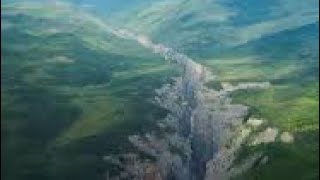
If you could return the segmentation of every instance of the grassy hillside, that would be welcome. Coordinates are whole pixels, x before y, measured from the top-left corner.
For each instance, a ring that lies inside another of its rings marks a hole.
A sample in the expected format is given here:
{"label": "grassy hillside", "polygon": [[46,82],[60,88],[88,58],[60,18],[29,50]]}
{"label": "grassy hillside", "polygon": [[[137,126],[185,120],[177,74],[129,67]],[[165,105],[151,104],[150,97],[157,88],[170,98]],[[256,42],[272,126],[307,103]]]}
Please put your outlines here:
{"label": "grassy hillside", "polygon": [[218,74],[221,81],[234,83],[250,81],[271,81],[272,87],[266,90],[260,91],[249,90],[237,92],[233,94],[233,102],[245,104],[251,107],[252,116],[267,120],[268,124],[276,127],[283,131],[288,131],[293,133],[295,137],[294,143],[287,145],[277,144],[258,147],[258,149],[263,149],[269,157],[269,161],[266,165],[258,166],[254,168],[239,179],[261,179],[265,180],[272,179],[317,179],[319,176],[318,166],[319,160],[319,140],[318,136],[319,132],[319,84],[318,80],[319,70],[318,51],[314,51],[319,47],[318,43],[314,41],[319,34],[314,32],[318,29],[318,25],[310,25],[294,31],[284,32],[241,46],[224,56],[222,52],[218,59],[214,58],[205,60],[202,62]]}
{"label": "grassy hillside", "polygon": [[196,59],[215,55],[221,51],[245,44],[273,34],[288,30],[296,29],[302,26],[318,22],[318,9],[319,1],[313,0],[303,3],[297,0],[290,1],[284,0],[268,0],[263,2],[249,1],[221,0],[203,0],[199,1],[191,0],[160,0],[127,9],[123,12],[118,13],[113,23],[115,23],[144,34],[148,34],[152,39],[184,52]]}
{"label": "grassy hillside", "polygon": [[102,161],[102,154],[128,150],[127,135],[142,132],[146,127],[151,128],[154,121],[165,114],[162,109],[154,106],[151,102],[155,88],[159,88],[173,73],[172,68],[161,59],[134,42],[122,40],[107,32],[97,19],[82,14],[79,10],[64,6],[48,4],[18,4],[2,6],[1,53],[1,130],[2,178],[7,180],[24,179],[92,179],[100,179],[106,165]]}

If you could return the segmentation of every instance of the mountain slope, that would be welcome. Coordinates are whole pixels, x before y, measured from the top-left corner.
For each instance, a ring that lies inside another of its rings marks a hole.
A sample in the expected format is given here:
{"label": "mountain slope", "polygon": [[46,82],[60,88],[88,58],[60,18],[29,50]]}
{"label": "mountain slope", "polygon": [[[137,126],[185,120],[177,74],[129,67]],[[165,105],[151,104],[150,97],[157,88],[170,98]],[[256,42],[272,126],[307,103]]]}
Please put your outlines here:
{"label": "mountain slope", "polygon": [[172,68],[159,57],[132,41],[124,41],[105,30],[106,26],[98,19],[68,5],[47,3],[16,3],[18,4],[2,5],[1,28],[1,109],[2,161],[2,179],[97,179],[101,178],[103,171],[97,173],[97,169],[104,169],[107,165],[102,160],[100,153],[128,151],[127,135],[152,127],[153,119],[164,113],[162,109],[153,105],[150,100],[153,96],[153,89],[157,88],[173,74]]}

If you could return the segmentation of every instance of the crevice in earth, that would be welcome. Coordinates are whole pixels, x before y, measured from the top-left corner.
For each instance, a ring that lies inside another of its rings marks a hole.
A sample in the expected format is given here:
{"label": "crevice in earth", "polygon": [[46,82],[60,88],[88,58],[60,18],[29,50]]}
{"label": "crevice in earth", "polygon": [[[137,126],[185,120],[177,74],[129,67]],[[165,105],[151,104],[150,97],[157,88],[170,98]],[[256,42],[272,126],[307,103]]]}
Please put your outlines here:
{"label": "crevice in earth", "polygon": [[[216,77],[205,67],[197,63],[187,56],[162,45],[152,43],[147,37],[138,35],[126,30],[120,29],[115,29],[108,27],[108,31],[121,38],[137,41],[141,45],[151,50],[179,68],[183,69],[182,76],[173,78],[173,83],[166,84],[161,88],[156,90],[157,95],[154,99],[154,103],[171,112],[163,119],[159,120],[158,125],[164,132],[162,137],[158,137],[155,132],[151,132],[142,136],[136,135],[129,136],[129,141],[140,151],[154,157],[155,161],[147,161],[139,159],[137,155],[123,160],[119,165],[123,170],[118,176],[114,177],[107,176],[108,179],[125,179],[127,178],[139,180],[218,180],[229,179],[249,168],[263,155],[255,154],[237,167],[233,167],[233,162],[239,149],[244,141],[249,135],[250,131],[244,127],[243,122],[249,115],[248,107],[240,104],[231,104],[230,93],[237,90],[252,88],[267,88],[271,85],[265,82],[261,83],[241,83],[236,86],[225,84],[223,88],[218,90],[210,89],[205,85],[209,82],[216,81]],[[117,156],[110,159],[117,162]],[[165,131],[168,127],[172,131]]]}

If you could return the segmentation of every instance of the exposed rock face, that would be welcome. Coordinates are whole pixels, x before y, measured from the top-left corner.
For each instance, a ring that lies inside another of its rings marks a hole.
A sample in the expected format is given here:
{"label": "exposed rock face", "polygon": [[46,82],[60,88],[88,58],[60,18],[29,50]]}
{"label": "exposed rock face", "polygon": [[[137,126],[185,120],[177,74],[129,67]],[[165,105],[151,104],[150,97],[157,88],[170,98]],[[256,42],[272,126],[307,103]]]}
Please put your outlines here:
{"label": "exposed rock face", "polygon": [[125,179],[136,180],[162,180],[161,177],[160,172],[158,168],[154,163],[146,161],[141,161],[137,154],[127,154],[119,156],[115,157],[116,156],[110,156],[104,157],[104,160],[108,161],[113,163],[122,169],[124,170],[120,172],[120,174],[116,176],[111,176],[107,171],[106,178],[108,180],[121,180]]}
{"label": "exposed rock face", "polygon": [[[132,135],[128,139],[141,151],[153,157],[157,160],[146,169],[140,165],[145,163],[138,160],[132,165],[123,165],[128,174],[135,179],[191,180],[219,180],[228,179],[232,176],[250,167],[260,155],[254,155],[251,159],[249,158],[241,167],[233,167],[232,165],[238,151],[244,139],[248,137],[250,133],[250,129],[243,128],[243,120],[248,112],[248,107],[238,104],[231,104],[231,100],[228,96],[230,92],[240,89],[267,87],[269,83],[259,84],[254,83],[248,84],[240,84],[236,87],[232,86],[227,86],[223,89],[219,91],[207,88],[204,84],[216,78],[204,67],[188,57],[160,44],[154,44],[146,37],[134,35],[133,33],[123,30],[112,30],[115,34],[124,38],[135,40],[145,47],[148,48],[161,55],[167,60],[183,69],[183,75],[174,79],[174,83],[165,85],[160,89],[156,90],[157,95],[154,100],[158,105],[170,111],[166,118],[162,120],[158,123],[163,135],[160,137],[152,132],[143,136]],[[134,173],[129,169],[134,169],[140,167],[139,172],[144,169],[143,175]],[[149,171],[158,173],[150,173],[154,175],[147,175]]]}

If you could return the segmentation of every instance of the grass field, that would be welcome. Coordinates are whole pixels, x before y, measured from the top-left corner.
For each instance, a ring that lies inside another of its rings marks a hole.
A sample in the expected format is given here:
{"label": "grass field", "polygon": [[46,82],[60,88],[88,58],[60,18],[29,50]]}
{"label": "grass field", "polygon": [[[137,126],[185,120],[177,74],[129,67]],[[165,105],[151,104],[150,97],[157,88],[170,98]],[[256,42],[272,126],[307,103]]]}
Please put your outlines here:
{"label": "grass field", "polygon": [[292,144],[275,143],[268,145],[261,145],[258,147],[249,147],[245,148],[248,153],[258,150],[262,150],[269,158],[268,164],[256,167],[242,176],[235,179],[258,180],[283,179],[310,180],[319,178],[318,166],[319,160],[319,136],[319,84],[316,76],[301,76],[295,77],[294,75],[299,73],[303,65],[293,61],[272,62],[267,65],[249,57],[248,58],[213,60],[205,60],[203,63],[212,68],[213,72],[217,72],[220,81],[233,83],[244,82],[267,81],[271,82],[272,86],[265,90],[244,90],[236,92],[232,94],[233,102],[248,105],[252,111],[251,116],[267,120],[268,125],[278,128],[281,131],[287,131],[293,133],[295,140]]}

